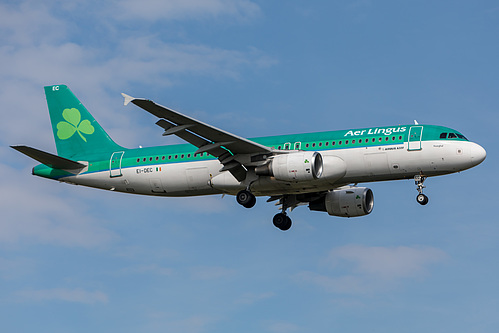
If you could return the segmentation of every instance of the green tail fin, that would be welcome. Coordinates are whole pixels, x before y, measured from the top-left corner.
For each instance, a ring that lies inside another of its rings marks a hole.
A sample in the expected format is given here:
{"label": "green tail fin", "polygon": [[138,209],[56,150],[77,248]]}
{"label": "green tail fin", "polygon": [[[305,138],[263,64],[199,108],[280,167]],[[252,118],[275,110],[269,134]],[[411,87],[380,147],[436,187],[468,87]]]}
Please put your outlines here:
{"label": "green tail fin", "polygon": [[78,158],[83,159],[90,154],[119,151],[124,150],[124,148],[116,144],[93,117],[67,86],[63,85],[45,86],[45,93],[52,125],[58,155],[68,158]]}

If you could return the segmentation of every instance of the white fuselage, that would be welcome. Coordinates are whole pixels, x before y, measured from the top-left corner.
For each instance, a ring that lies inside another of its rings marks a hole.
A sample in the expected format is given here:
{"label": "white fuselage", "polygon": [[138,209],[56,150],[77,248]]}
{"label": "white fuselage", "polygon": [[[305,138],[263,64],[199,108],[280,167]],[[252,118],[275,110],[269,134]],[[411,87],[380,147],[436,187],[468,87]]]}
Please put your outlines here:
{"label": "white fuselage", "polygon": [[[251,183],[251,191],[258,196],[265,196],[323,191],[353,183],[406,179],[422,173],[426,176],[437,176],[461,171],[472,167],[482,162],[486,154],[482,147],[472,142],[464,141],[434,140],[436,141],[421,141],[421,150],[408,150],[408,143],[378,146],[324,150],[319,150],[327,162],[327,156],[336,156],[346,163],[346,172],[342,178],[333,180],[321,179],[304,182],[286,182],[276,180],[272,177],[253,176]],[[248,186],[248,182],[239,182],[227,171],[219,172],[223,166],[219,161],[215,160],[175,163],[156,164],[152,166],[142,165],[138,167],[122,168],[118,173],[107,171],[80,174],[61,178],[63,182],[122,192],[147,195],[168,196],[193,196],[225,193],[234,194]]]}

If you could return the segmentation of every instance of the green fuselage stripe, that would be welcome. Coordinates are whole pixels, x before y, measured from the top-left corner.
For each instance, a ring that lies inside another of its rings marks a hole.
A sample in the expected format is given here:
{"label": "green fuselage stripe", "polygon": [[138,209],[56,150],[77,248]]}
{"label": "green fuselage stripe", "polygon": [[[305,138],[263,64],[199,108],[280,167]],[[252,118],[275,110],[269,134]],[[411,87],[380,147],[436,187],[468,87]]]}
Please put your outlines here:
{"label": "green fuselage stripe", "polygon": [[[318,151],[361,148],[366,147],[403,144],[408,141],[408,137],[411,127],[422,127],[421,141],[441,140],[460,141],[467,141],[463,138],[441,139],[441,133],[454,133],[462,135],[458,132],[446,127],[430,125],[400,125],[397,126],[311,133],[252,138],[250,140],[274,149],[293,150]],[[204,153],[193,156],[198,147],[188,144],[171,145],[132,149],[124,149],[124,154],[121,163],[121,169],[128,168],[160,165],[164,164],[207,161],[216,159],[214,157]],[[84,174],[109,171],[110,167],[110,159],[112,152],[96,154],[92,156],[81,156],[82,160],[89,161],[88,169]],[[71,174],[58,169],[58,173],[51,173],[50,178],[60,178]],[[46,168],[51,169],[44,165],[38,165],[34,171],[41,171]]]}

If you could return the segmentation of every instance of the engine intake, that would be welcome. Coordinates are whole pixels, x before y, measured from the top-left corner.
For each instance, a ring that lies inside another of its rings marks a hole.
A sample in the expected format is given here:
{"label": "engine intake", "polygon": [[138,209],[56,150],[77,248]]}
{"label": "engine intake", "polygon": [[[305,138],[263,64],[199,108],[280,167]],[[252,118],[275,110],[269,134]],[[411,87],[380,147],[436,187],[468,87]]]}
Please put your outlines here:
{"label": "engine intake", "polygon": [[313,180],[321,177],[323,169],[323,160],[321,154],[317,152],[297,152],[286,154],[278,155],[274,157],[266,164],[255,169],[256,174],[260,176],[268,176],[275,177],[275,179],[283,181],[292,181],[296,182]]}
{"label": "engine intake", "polygon": [[309,209],[315,211],[326,211],[330,216],[349,217],[354,217],[367,215],[372,212],[374,204],[374,197],[371,189],[363,187],[356,187],[350,186],[337,189],[329,192],[323,197],[309,203]]}

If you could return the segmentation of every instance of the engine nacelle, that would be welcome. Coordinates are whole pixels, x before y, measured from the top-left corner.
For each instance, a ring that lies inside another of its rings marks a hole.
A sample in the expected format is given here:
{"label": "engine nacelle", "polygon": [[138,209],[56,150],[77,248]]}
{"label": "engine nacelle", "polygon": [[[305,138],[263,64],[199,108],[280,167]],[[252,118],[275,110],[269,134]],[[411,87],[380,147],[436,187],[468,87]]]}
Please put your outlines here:
{"label": "engine nacelle", "polygon": [[363,216],[371,213],[374,205],[374,197],[371,189],[363,187],[344,187],[329,192],[322,198],[309,203],[309,210],[322,211],[326,211],[330,216],[351,217]]}
{"label": "engine nacelle", "polygon": [[322,156],[323,160],[323,169],[322,173],[321,178],[327,181],[332,184],[343,177],[346,173],[347,168],[344,160],[336,156],[326,155]]}
{"label": "engine nacelle", "polygon": [[306,152],[300,152],[278,155],[272,158],[266,165],[258,167],[255,170],[256,174],[262,176],[273,176],[276,180],[297,182],[304,181],[308,181],[320,178],[322,174],[323,164],[321,153],[308,151]]}

